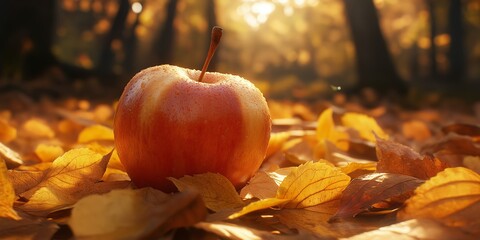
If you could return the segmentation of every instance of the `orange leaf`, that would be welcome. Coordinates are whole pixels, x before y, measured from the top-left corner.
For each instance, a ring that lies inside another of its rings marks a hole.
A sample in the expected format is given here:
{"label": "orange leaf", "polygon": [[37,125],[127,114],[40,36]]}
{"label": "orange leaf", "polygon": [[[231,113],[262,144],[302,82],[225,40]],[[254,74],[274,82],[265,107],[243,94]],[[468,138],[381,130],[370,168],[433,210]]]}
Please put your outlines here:
{"label": "orange leaf", "polygon": [[337,147],[345,151],[348,150],[349,144],[348,146],[348,141],[344,141],[349,139],[348,134],[337,129],[336,128],[333,118],[333,110],[330,108],[323,111],[319,118],[317,122],[317,138],[320,143],[327,141],[334,143]]}
{"label": "orange leaf", "polygon": [[94,141],[102,140],[109,141],[113,141],[114,137],[113,130],[110,128],[100,125],[96,125],[90,126],[81,131],[78,137],[78,143],[86,143]]}
{"label": "orange leaf", "polygon": [[377,123],[375,119],[366,115],[358,113],[345,113],[341,119],[343,126],[347,127],[352,128],[359,132],[359,133],[362,138],[372,142],[376,141],[375,135],[383,139],[388,139],[388,136],[383,130]]}
{"label": "orange leaf", "polygon": [[446,168],[447,164],[432,156],[428,155],[422,157],[412,149],[408,147],[395,142],[378,138],[377,141],[377,155],[378,161],[377,168],[377,172],[395,173],[400,174],[407,175],[422,179],[428,179],[434,176],[439,172]]}

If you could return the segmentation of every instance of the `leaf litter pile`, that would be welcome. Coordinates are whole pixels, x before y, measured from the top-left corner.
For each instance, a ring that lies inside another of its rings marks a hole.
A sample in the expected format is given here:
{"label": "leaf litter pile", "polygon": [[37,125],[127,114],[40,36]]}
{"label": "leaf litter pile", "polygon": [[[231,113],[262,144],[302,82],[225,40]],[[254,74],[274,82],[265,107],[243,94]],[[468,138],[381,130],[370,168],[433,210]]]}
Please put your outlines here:
{"label": "leaf litter pile", "polygon": [[209,173],[170,179],[180,192],[168,194],[155,189],[135,187],[125,171],[114,148],[114,138],[112,128],[115,104],[93,103],[85,100],[69,99],[53,103],[47,100],[32,104],[18,106],[14,103],[0,112],[0,239],[118,239],[159,238],[182,239],[188,238],[257,239],[379,239],[388,238],[417,239],[478,239],[480,235],[480,122],[478,116],[431,109],[407,110],[387,105],[367,110],[354,103],[337,107],[327,103],[317,104],[317,114],[304,104],[273,101],[268,102],[273,118],[273,129],[266,158],[261,168],[242,189],[237,189],[222,175]]}

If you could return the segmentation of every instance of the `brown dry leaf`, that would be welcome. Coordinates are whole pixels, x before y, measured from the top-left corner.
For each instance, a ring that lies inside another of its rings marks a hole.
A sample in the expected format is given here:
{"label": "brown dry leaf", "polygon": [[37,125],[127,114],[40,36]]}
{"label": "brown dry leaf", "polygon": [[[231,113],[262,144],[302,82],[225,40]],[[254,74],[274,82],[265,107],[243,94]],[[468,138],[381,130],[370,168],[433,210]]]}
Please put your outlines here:
{"label": "brown dry leaf", "polygon": [[362,233],[348,238],[348,240],[375,240],[390,239],[413,240],[429,240],[433,239],[438,240],[449,240],[454,239],[473,240],[477,238],[462,231],[461,230],[449,227],[435,221],[426,219],[413,219],[410,220],[383,227],[372,231]]}
{"label": "brown dry leaf", "polygon": [[460,155],[465,155],[480,156],[480,145],[477,144],[473,138],[467,136],[463,136],[452,134],[450,134],[442,138],[438,141],[423,148],[421,152],[428,152],[435,153],[436,155],[440,154],[449,155],[455,154]]}
{"label": "brown dry leaf", "polygon": [[102,125],[97,124],[85,128],[85,129],[80,132],[77,142],[80,143],[87,143],[89,142],[102,140],[107,141],[112,141],[114,140],[114,136],[113,131],[112,129]]}
{"label": "brown dry leaf", "polygon": [[448,168],[426,182],[415,190],[414,196],[406,201],[406,207],[398,213],[400,219],[422,218],[433,219],[439,221],[449,226],[460,227],[465,231],[480,234],[480,200],[480,175],[467,168],[458,167],[456,168]]}
{"label": "brown dry leaf", "polygon": [[315,163],[311,162],[307,162],[292,171],[284,180],[280,185],[275,198],[284,199],[288,199],[292,200],[284,207],[291,208],[303,208],[317,205],[339,198],[342,191],[346,188],[350,181],[350,177],[336,168],[320,162]]}
{"label": "brown dry leaf", "polygon": [[64,154],[64,150],[61,146],[45,144],[38,144],[34,151],[35,153],[41,161],[46,162],[50,162],[54,160]]}
{"label": "brown dry leaf", "polygon": [[48,239],[52,239],[55,234],[59,228],[57,224],[44,220],[40,219],[34,220],[27,219],[15,220],[3,218],[0,218],[0,239],[5,240],[29,240]]}
{"label": "brown dry leaf", "polygon": [[104,193],[116,188],[122,188],[128,186],[129,182],[112,182],[106,183],[100,182],[111,154],[103,156],[86,148],[71,150],[55,160],[52,164],[50,168],[42,172],[25,172],[15,171],[10,177],[14,179],[21,179],[13,181],[16,193],[28,201],[24,203],[20,202],[17,204],[19,208],[33,215],[44,216],[52,212],[69,207],[81,198],[89,194],[98,193]]}
{"label": "brown dry leaf", "polygon": [[323,111],[319,117],[317,123],[317,138],[319,143],[319,147],[322,148],[323,144],[322,143],[326,141],[329,141],[335,144],[339,148],[345,151],[348,150],[349,144],[348,146],[348,141],[349,137],[347,133],[341,131],[336,128],[333,118],[333,110],[330,108]]}
{"label": "brown dry leaf", "polygon": [[15,166],[22,165],[24,162],[21,158],[19,154],[0,142],[0,157],[4,159],[6,162],[7,166]]}
{"label": "brown dry leaf", "polygon": [[334,167],[320,162],[308,162],[293,169],[281,183],[277,191],[275,198],[268,198],[255,202],[251,203],[238,212],[229,216],[230,219],[237,218],[251,212],[276,206],[288,208],[306,208],[315,206],[333,201],[339,198],[341,193],[347,186],[351,178]]}
{"label": "brown dry leaf", "polygon": [[8,122],[2,119],[0,119],[0,142],[7,143],[8,143],[14,140],[17,136],[17,129],[9,124]]}
{"label": "brown dry leaf", "polygon": [[388,136],[378,124],[375,119],[366,115],[358,113],[345,113],[341,118],[342,125],[350,128],[354,129],[360,133],[360,137],[369,141],[374,142],[376,141],[375,135],[376,135],[383,139],[388,139]]}
{"label": "brown dry leaf", "polygon": [[207,208],[217,212],[218,211],[243,207],[244,203],[229,180],[222,175],[217,173],[207,173],[191,176],[185,176],[179,179],[171,178],[167,178],[173,182],[180,192],[191,188],[196,189],[199,191]]}
{"label": "brown dry leaf", "polygon": [[155,239],[160,237],[165,233],[173,228],[189,226],[205,219],[207,212],[199,194],[193,191],[187,191],[173,195],[166,194],[160,191],[150,188],[144,188],[135,190],[129,189],[115,190],[103,195],[91,195],[84,198],[77,202],[72,211],[71,217],[68,223],[72,230],[76,238],[99,239]]}
{"label": "brown dry leaf", "polygon": [[463,159],[463,165],[468,168],[474,171],[479,174],[480,174],[480,156],[465,156]]}
{"label": "brown dry leaf", "polygon": [[447,134],[452,132],[461,135],[472,136],[470,137],[480,138],[480,126],[470,124],[462,123],[454,123],[456,124],[451,124],[442,128],[442,131],[446,134]]}
{"label": "brown dry leaf", "polygon": [[428,179],[434,176],[439,172],[448,167],[447,164],[430,155],[421,156],[412,149],[406,146],[389,140],[385,140],[378,138],[377,141],[377,155],[378,161],[377,168],[377,172],[395,173],[400,174],[407,175],[422,179]]}
{"label": "brown dry leaf", "polygon": [[340,199],[340,206],[336,214],[330,219],[333,220],[354,217],[358,214],[369,210],[373,204],[381,202],[392,198],[411,194],[415,188],[422,184],[424,181],[410,176],[387,173],[371,173],[352,180],[348,187],[344,190]]}
{"label": "brown dry leaf", "polygon": [[0,156],[0,218],[7,218],[17,220],[21,219],[13,208],[13,205],[16,197],[15,192],[13,186],[8,177],[7,172],[7,168],[4,161]]}

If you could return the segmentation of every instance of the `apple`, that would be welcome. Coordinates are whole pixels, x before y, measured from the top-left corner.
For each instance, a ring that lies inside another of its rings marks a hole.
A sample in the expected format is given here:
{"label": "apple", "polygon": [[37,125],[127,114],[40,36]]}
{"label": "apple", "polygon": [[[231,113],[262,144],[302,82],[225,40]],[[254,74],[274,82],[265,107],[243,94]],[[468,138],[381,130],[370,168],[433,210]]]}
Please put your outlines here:
{"label": "apple", "polygon": [[230,180],[237,189],[243,186],[259,168],[265,156],[271,129],[271,119],[266,101],[260,90],[249,81],[241,77],[228,74],[205,72],[221,36],[221,28],[215,27],[212,31],[212,42],[202,71],[183,68],[171,65],[163,65],[147,68],[136,74],[126,86],[119,100],[114,122],[115,145],[121,161],[132,180],[139,187],[149,186],[166,191],[174,191],[174,186],[166,177],[178,178],[182,176],[209,172],[220,173]]}

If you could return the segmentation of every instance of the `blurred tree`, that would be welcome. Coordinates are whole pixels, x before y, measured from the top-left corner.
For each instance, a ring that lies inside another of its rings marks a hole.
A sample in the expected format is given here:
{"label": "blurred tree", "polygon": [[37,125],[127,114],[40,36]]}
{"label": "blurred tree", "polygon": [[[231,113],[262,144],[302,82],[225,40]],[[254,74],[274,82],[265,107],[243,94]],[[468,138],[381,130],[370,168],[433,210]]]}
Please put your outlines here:
{"label": "blurred tree", "polygon": [[450,38],[449,61],[450,65],[449,76],[449,80],[452,82],[460,82],[464,80],[465,74],[465,54],[463,40],[464,28],[462,12],[462,5],[461,0],[450,0],[449,17],[449,28]]}
{"label": "blurred tree", "polygon": [[102,52],[100,56],[99,67],[100,72],[108,74],[112,72],[113,61],[114,59],[114,54],[112,48],[112,42],[115,40],[120,40],[124,38],[125,23],[130,9],[130,5],[129,0],[119,0],[119,8],[115,17],[113,21],[112,26],[106,38],[102,48]]}
{"label": "blurred tree", "polygon": [[47,68],[56,62],[55,58],[50,51],[52,43],[56,0],[50,0],[39,1],[35,0],[24,0],[20,1],[12,0],[5,0],[0,2],[1,15],[0,22],[0,53],[0,74],[7,79],[15,79],[19,80],[26,79],[39,75]]}
{"label": "blurred tree", "polygon": [[356,52],[356,58],[358,77],[357,89],[361,89],[367,87],[375,89],[380,93],[384,93],[391,91],[402,93],[406,91],[406,85],[397,73],[393,63],[379,25],[379,21],[373,0],[344,0],[347,20],[350,26]]}
{"label": "blurred tree", "polygon": [[162,30],[158,32],[156,43],[157,43],[154,48],[154,52],[156,60],[156,64],[161,64],[172,63],[173,55],[172,51],[173,51],[174,38],[175,36],[174,22],[177,11],[178,0],[170,0],[167,5],[166,10],[167,15]]}

